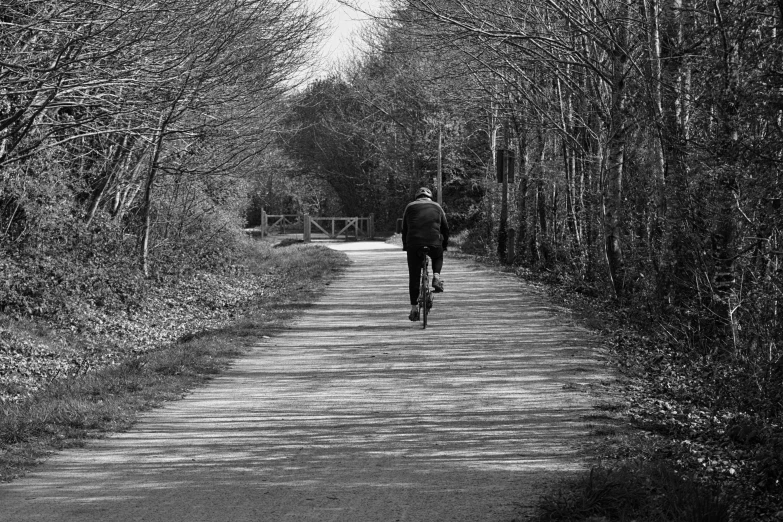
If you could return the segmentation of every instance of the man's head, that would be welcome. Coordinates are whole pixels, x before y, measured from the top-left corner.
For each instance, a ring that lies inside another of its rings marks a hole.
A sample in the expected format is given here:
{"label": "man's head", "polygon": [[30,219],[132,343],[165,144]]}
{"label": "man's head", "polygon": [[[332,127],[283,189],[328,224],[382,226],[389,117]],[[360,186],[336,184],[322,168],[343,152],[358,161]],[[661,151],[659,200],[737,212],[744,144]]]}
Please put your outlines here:
{"label": "man's head", "polygon": [[429,188],[423,187],[422,187],[417,190],[416,194],[415,199],[419,199],[423,197],[428,197],[426,198],[432,199],[432,193]]}

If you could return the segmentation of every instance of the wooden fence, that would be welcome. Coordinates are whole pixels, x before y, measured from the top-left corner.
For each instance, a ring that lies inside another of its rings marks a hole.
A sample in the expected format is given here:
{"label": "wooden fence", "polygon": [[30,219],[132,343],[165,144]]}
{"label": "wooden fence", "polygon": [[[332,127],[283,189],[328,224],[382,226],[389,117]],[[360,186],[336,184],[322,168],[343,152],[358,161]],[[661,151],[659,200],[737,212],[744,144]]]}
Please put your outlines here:
{"label": "wooden fence", "polygon": [[301,233],[303,226],[303,216],[298,214],[292,214],[270,215],[262,210],[262,217],[260,226],[261,236],[266,237],[276,229],[282,234],[293,233]]}
{"label": "wooden fence", "polygon": [[304,215],[304,242],[311,242],[314,228],[316,235],[324,235],[330,239],[336,239],[343,234],[347,240],[350,236],[357,240],[362,238],[367,239],[374,237],[374,217],[371,213],[369,217],[319,217]]}
{"label": "wooden fence", "polygon": [[372,214],[368,217],[326,217],[292,214],[270,215],[263,211],[260,228],[262,237],[266,237],[276,229],[282,234],[291,233],[302,233],[304,242],[309,242],[316,238],[336,239],[344,235],[345,239],[352,238],[356,240],[374,238],[374,215]]}

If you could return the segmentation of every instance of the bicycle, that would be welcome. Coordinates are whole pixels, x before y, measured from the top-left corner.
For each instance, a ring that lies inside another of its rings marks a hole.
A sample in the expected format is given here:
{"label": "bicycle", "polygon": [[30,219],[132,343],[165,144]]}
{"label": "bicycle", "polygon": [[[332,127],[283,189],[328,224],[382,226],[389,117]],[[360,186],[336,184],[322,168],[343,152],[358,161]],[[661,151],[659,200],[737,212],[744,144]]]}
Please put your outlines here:
{"label": "bicycle", "polygon": [[428,320],[427,319],[429,311],[433,304],[434,299],[430,288],[429,281],[428,267],[429,267],[428,247],[423,247],[420,252],[420,254],[423,258],[421,273],[419,296],[417,301],[418,305],[419,315],[422,321],[423,329],[426,329]]}

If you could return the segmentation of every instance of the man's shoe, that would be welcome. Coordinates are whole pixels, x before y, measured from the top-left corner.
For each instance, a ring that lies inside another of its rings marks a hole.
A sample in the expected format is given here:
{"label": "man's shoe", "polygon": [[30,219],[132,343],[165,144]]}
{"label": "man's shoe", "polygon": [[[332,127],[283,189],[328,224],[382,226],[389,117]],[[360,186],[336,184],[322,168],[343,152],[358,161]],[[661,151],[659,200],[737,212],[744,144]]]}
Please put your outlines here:
{"label": "man's shoe", "polygon": [[419,319],[419,314],[418,310],[415,310],[410,312],[409,317],[410,321],[418,321]]}
{"label": "man's shoe", "polygon": [[443,282],[441,279],[433,279],[432,285],[435,293],[440,293],[444,291]]}

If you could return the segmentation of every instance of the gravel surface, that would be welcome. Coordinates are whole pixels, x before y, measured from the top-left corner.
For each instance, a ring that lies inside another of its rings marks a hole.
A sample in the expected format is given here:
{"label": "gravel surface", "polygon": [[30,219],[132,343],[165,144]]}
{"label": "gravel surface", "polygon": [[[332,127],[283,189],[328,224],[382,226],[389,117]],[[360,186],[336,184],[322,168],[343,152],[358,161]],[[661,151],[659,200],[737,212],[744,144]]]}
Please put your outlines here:
{"label": "gravel surface", "polygon": [[86,448],[62,452],[24,478],[0,487],[0,520],[11,522],[40,521],[311,521],[366,522],[424,521],[505,522],[528,519],[535,501],[549,483],[585,466],[583,451],[589,432],[584,416],[592,412],[597,395],[586,392],[612,379],[600,358],[598,339],[554,313],[546,299],[516,279],[447,256],[443,274],[447,292],[437,295],[427,330],[408,320],[407,275],[404,253],[383,243],[337,243],[353,260],[345,275],[330,286],[327,294],[280,335],[260,341],[256,349],[207,386],[145,415],[131,431],[89,443]]}

